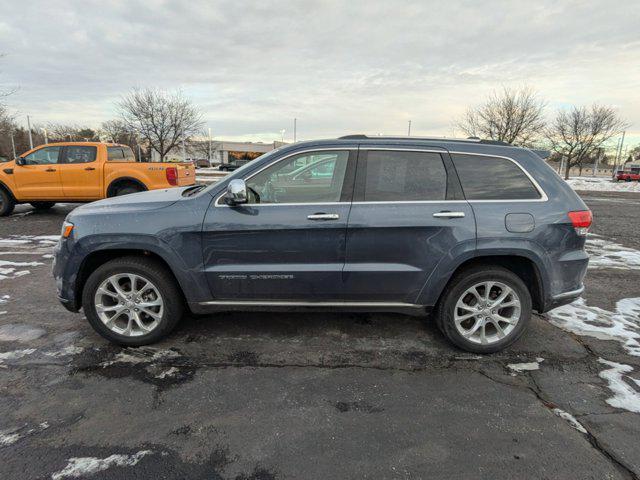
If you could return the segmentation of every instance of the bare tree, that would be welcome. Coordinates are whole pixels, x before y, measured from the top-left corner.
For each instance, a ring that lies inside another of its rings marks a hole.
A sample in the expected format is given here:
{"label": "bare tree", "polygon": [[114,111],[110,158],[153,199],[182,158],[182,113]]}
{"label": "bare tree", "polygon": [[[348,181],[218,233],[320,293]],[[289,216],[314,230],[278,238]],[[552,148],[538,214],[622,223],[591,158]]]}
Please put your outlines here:
{"label": "bare tree", "polygon": [[136,132],[132,132],[124,121],[119,119],[116,119],[103,122],[99,130],[100,135],[104,137],[108,141],[116,143],[127,143],[131,136]]}
{"label": "bare tree", "polygon": [[160,156],[162,162],[171,150],[179,145],[183,139],[186,141],[203,127],[202,116],[198,109],[187,99],[180,92],[170,93],[155,89],[135,89],[121,100],[118,105],[123,119],[128,128],[139,133]]}
{"label": "bare tree", "polygon": [[595,104],[590,107],[573,107],[568,110],[560,110],[552,122],[546,129],[545,134],[553,150],[565,158],[565,179],[569,179],[570,169],[575,166],[580,166],[611,138],[619,133],[626,127],[626,123],[619,117],[615,109],[607,106],[600,106]]}
{"label": "bare tree", "polygon": [[512,89],[505,87],[499,92],[493,92],[483,104],[468,109],[462,120],[456,125],[469,136],[501,141],[522,146],[530,146],[540,137],[540,133],[544,126],[544,110],[546,105],[531,88],[527,87]]}

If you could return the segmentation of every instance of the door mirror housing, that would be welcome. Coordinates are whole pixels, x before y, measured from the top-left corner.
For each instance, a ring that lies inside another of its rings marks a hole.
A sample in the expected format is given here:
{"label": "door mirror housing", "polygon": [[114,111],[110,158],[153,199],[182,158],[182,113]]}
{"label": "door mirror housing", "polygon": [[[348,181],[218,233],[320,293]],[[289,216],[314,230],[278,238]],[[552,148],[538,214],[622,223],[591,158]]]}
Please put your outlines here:
{"label": "door mirror housing", "polygon": [[17,157],[15,160],[15,164],[19,166],[22,166],[26,164],[25,159],[22,157]]}
{"label": "door mirror housing", "polygon": [[245,181],[241,179],[234,179],[229,182],[225,196],[225,202],[229,205],[235,205],[244,204],[248,203],[247,187]]}

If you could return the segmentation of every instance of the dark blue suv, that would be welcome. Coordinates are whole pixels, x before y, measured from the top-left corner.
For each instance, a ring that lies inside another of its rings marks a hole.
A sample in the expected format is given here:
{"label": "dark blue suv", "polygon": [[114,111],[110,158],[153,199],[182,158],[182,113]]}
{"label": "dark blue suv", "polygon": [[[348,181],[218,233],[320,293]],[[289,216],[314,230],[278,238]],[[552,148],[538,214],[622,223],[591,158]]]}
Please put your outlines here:
{"label": "dark blue suv", "polygon": [[97,333],[120,345],[144,345],[168,335],[186,310],[199,314],[229,310],[324,309],[401,312],[416,315],[433,314],[441,330],[454,344],[468,351],[487,353],[503,349],[521,336],[534,310],[543,312],[576,299],[581,293],[588,260],[584,245],[592,214],[578,196],[540,157],[530,150],[490,141],[370,137],[355,135],[337,139],[298,143],[275,150],[240,168],[217,184],[139,193],[91,203],[72,211],[65,222],[54,265],[59,300],[71,311],[82,309]]}

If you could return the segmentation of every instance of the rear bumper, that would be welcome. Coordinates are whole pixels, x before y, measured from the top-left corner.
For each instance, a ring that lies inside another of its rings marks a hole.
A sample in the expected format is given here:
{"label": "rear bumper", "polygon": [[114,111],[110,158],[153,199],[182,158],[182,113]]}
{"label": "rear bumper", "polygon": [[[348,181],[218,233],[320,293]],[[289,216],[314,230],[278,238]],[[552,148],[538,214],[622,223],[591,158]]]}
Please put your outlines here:
{"label": "rear bumper", "polygon": [[544,313],[555,308],[571,303],[581,296],[585,289],[584,285],[581,285],[581,287],[577,289],[570,291],[565,292],[552,296],[545,306],[542,312],[539,313]]}

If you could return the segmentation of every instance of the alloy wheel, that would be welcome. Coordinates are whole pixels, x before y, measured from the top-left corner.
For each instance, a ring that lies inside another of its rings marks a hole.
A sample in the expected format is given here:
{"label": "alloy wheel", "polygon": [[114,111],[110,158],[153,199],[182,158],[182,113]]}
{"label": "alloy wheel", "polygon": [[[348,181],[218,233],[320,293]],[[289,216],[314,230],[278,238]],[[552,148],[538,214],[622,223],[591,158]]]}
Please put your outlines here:
{"label": "alloy wheel", "polygon": [[454,313],[454,320],[456,329],[463,337],[471,342],[484,345],[489,345],[500,341],[508,336],[515,328],[521,318],[521,302],[515,291],[505,283],[499,282],[485,281],[474,285],[463,292],[456,303]]}
{"label": "alloy wheel", "polygon": [[160,323],[164,310],[164,301],[158,289],[151,281],[140,275],[131,273],[121,273],[110,276],[102,282],[96,291],[94,298],[94,305],[99,319],[112,331],[120,335],[131,337],[146,335],[155,329]]}

